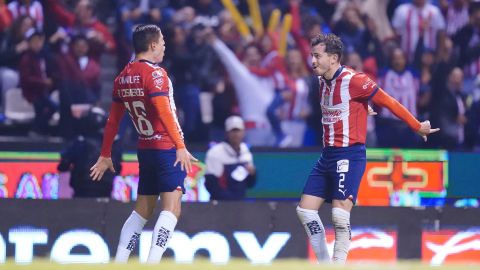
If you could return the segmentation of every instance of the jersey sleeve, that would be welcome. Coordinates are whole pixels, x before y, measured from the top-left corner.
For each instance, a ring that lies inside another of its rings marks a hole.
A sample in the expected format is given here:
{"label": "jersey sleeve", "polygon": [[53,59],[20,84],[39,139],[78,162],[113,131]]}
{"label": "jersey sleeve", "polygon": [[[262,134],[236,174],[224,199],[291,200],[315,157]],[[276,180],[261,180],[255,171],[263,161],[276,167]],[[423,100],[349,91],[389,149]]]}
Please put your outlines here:
{"label": "jersey sleeve", "polygon": [[181,149],[186,148],[183,138],[183,133],[179,124],[177,118],[174,102],[172,98],[170,98],[170,82],[167,73],[161,69],[156,69],[149,74],[148,74],[145,81],[146,85],[147,93],[154,107],[157,114],[164,126],[169,136],[173,141],[177,149]]}
{"label": "jersey sleeve", "polygon": [[370,99],[374,95],[379,88],[377,84],[365,74],[361,73],[358,73],[352,77],[350,82],[349,89],[350,95],[352,99],[362,100],[366,100]]}
{"label": "jersey sleeve", "polygon": [[113,142],[118,130],[120,123],[125,111],[125,107],[122,103],[118,102],[112,102],[112,103],[108,119],[105,127],[103,141],[101,149],[101,156],[106,157],[111,157],[111,151]]}
{"label": "jersey sleeve", "polygon": [[144,89],[146,89],[149,97],[162,96],[168,96],[169,94],[169,87],[168,76],[166,72],[162,69],[158,68],[157,69],[149,70],[145,72],[145,85]]}
{"label": "jersey sleeve", "polygon": [[419,130],[421,125],[419,121],[401,104],[396,100],[390,96],[384,91],[381,89],[379,89],[377,94],[372,99],[373,103],[379,106],[384,107],[388,109],[396,116],[407,124],[412,130],[417,131]]}

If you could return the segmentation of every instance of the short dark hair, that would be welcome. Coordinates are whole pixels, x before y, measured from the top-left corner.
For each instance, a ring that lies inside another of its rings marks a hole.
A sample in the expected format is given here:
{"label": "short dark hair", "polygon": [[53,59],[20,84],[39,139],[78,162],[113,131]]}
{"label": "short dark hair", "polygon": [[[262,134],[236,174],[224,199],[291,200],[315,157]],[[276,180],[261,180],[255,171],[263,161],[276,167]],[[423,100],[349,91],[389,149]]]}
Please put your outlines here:
{"label": "short dark hair", "polygon": [[136,27],[133,33],[133,44],[134,50],[136,54],[148,51],[149,45],[153,42],[157,41],[161,33],[161,29],[156,25],[152,24],[147,24],[145,25],[140,25]]}
{"label": "short dark hair", "polygon": [[324,44],[325,46],[325,52],[329,54],[335,54],[338,56],[338,60],[340,63],[343,53],[344,47],[343,43],[339,37],[334,34],[318,34],[318,35],[311,39],[311,45],[312,47],[316,46],[320,44]]}

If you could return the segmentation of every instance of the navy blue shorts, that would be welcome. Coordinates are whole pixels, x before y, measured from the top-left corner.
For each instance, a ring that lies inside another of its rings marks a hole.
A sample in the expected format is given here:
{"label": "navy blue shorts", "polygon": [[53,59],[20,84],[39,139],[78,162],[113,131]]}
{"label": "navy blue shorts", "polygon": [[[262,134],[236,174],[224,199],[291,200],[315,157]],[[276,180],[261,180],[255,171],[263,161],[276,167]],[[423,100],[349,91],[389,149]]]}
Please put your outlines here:
{"label": "navy blue shorts", "polygon": [[137,154],[139,165],[139,172],[138,195],[158,195],[163,192],[171,192],[180,187],[185,194],[184,181],[186,177],[186,172],[181,170],[180,163],[175,167],[173,166],[176,159],[176,149],[167,150],[145,149],[138,149]]}
{"label": "navy blue shorts", "polygon": [[332,200],[345,200],[351,195],[355,204],[359,186],[366,167],[366,150],[365,145],[355,145],[348,147],[325,147],[320,157],[314,166],[308,178],[303,191],[303,194],[311,195],[325,199],[326,202],[332,202]]}

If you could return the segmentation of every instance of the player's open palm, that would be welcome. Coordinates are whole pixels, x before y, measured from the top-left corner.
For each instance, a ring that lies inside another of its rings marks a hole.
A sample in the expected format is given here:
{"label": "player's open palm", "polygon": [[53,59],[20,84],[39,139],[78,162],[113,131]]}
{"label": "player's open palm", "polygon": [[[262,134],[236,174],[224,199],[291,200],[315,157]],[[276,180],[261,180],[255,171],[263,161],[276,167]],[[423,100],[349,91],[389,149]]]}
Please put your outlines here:
{"label": "player's open palm", "polygon": [[90,169],[90,177],[91,177],[93,181],[98,181],[102,179],[104,172],[108,169],[113,173],[115,173],[115,169],[114,169],[112,160],[113,159],[100,156],[95,164]]}
{"label": "player's open palm", "polygon": [[427,121],[421,122],[421,126],[419,130],[416,132],[423,138],[426,143],[427,140],[427,135],[434,133],[440,130],[439,128],[432,129],[431,126],[430,121],[426,120]]}
{"label": "player's open palm", "polygon": [[176,162],[175,160],[174,166],[175,166],[179,163],[180,163],[182,172],[183,171],[187,171],[185,172],[190,173],[192,170],[192,162],[194,162],[198,161],[197,159],[190,154],[186,148],[181,148],[183,149],[177,149],[176,154]]}

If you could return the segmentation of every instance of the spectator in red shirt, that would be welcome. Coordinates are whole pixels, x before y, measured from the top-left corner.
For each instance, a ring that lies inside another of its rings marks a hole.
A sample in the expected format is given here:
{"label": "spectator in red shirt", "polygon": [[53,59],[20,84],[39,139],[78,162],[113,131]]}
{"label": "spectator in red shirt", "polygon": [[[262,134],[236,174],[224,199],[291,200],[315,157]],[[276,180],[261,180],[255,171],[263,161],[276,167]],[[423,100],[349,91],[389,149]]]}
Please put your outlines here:
{"label": "spectator in red shirt", "polygon": [[53,67],[48,60],[44,51],[45,36],[40,32],[34,29],[30,29],[26,34],[29,47],[28,51],[22,56],[19,66],[20,80],[20,87],[21,85],[23,95],[27,101],[33,104],[35,111],[35,119],[33,128],[33,132],[42,134],[46,134],[48,131],[48,122],[56,110],[56,106],[49,98],[50,93],[54,88],[54,82],[51,76],[54,72],[52,70]]}

